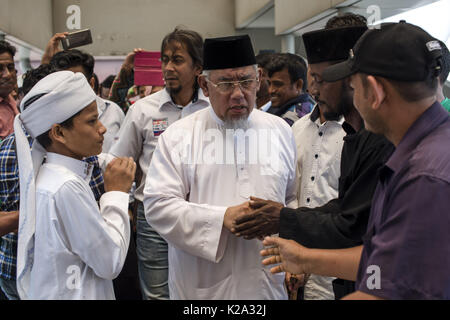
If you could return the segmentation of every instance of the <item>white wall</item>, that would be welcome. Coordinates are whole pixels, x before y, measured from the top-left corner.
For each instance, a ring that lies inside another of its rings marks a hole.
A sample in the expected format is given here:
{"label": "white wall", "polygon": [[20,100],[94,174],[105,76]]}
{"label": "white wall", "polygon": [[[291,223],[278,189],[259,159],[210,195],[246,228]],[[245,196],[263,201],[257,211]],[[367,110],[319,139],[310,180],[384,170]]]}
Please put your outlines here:
{"label": "white wall", "polygon": [[177,26],[182,25],[198,32],[204,37],[211,37],[233,35],[235,31],[234,26],[234,0],[110,0],[53,0],[53,24],[55,32],[67,31],[66,22],[68,15],[65,11],[69,5],[78,4],[81,9],[81,29],[88,28],[92,29],[94,43],[84,49],[94,55],[108,56],[115,55],[125,55],[134,48],[141,47],[148,50],[159,50],[162,38]]}
{"label": "white wall", "polygon": [[52,0],[0,0],[0,30],[39,48],[45,48],[46,44],[52,35]]}

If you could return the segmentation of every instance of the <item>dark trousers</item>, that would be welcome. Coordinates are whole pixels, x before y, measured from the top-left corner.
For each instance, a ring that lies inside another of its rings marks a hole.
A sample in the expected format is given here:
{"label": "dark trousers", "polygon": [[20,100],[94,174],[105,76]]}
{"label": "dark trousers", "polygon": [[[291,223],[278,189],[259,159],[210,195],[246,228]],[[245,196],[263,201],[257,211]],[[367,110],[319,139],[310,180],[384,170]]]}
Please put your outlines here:
{"label": "dark trousers", "polygon": [[335,300],[339,300],[351,293],[355,292],[355,282],[341,279],[334,279],[332,283],[335,296]]}
{"label": "dark trousers", "polygon": [[131,230],[130,242],[129,247],[126,258],[123,268],[121,272],[117,278],[113,280],[113,284],[116,300],[142,300],[142,297],[139,282],[138,274],[137,259],[135,237],[135,232]]}

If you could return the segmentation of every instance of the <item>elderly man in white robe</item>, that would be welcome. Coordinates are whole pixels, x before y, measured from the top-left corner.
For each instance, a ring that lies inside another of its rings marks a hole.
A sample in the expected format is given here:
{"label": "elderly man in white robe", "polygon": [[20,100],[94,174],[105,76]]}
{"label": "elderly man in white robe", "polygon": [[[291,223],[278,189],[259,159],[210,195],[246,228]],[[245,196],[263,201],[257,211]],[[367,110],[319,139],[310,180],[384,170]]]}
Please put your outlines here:
{"label": "elderly man in white robe", "polygon": [[166,130],[160,138],[149,169],[144,190],[144,203],[146,219],[169,244],[169,290],[171,299],[287,299],[283,275],[272,275],[269,270],[261,266],[261,259],[258,255],[263,246],[261,241],[238,238],[233,232],[234,220],[242,214],[250,211],[249,196],[266,197],[293,206],[297,204],[295,179],[296,147],[291,128],[280,118],[255,109],[256,95],[259,85],[259,75],[250,38],[246,36],[206,39],[204,46],[204,72],[198,81],[204,93],[210,98],[211,106],[175,123]]}
{"label": "elderly man in white robe", "polygon": [[[130,234],[128,211],[128,192],[133,181],[136,165],[131,158],[116,159],[110,163],[104,175],[106,193],[100,199],[100,210],[88,183],[92,172],[92,166],[80,160],[100,153],[106,130],[99,120],[95,94],[82,74],[69,71],[61,71],[49,75],[37,83],[21,102],[21,114],[15,118],[15,129],[20,179],[20,207],[18,245],[17,286],[21,299],[114,299],[112,280],[120,273],[127,253]],[[23,126],[34,140],[31,153]]]}

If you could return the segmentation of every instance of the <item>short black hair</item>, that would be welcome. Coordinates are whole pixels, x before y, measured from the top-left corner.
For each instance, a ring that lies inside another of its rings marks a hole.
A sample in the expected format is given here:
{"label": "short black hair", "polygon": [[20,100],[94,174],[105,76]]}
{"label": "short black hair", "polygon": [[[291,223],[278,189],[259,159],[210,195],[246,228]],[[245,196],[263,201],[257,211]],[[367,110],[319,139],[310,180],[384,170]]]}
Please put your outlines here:
{"label": "short black hair", "polygon": [[9,42],[2,40],[0,40],[0,54],[7,53],[8,53],[13,57],[14,57],[16,52],[16,48],[9,43]]}
{"label": "short black hair", "polygon": [[98,76],[94,73],[93,72],[94,84],[94,91],[96,94],[100,94],[99,93],[100,86]]}
{"label": "short black hair", "polygon": [[29,92],[35,84],[48,75],[56,71],[56,70],[52,65],[48,64],[43,64],[41,65],[35,69],[30,70],[24,75],[22,89],[24,95],[28,94]]}
{"label": "short black hair", "polygon": [[332,29],[344,27],[359,26],[367,26],[367,20],[364,16],[348,12],[341,15],[333,17],[328,20],[326,24],[325,29]]}
{"label": "short black hair", "polygon": [[101,87],[106,88],[111,88],[115,79],[115,75],[110,75],[101,83]]}
{"label": "short black hair", "polygon": [[188,53],[193,61],[193,64],[198,66],[198,67],[202,68],[203,64],[203,40],[202,36],[198,33],[194,31],[181,28],[182,27],[177,26],[172,32],[166,35],[162,41],[161,48],[161,55],[172,42],[177,42],[183,45],[186,49]]}
{"label": "short black hair", "polygon": [[92,55],[88,54],[76,49],[70,49],[72,50],[67,50],[56,53],[51,59],[50,64],[58,70],[66,70],[72,67],[81,66],[85,72],[84,74],[88,81],[93,77],[95,61]]}
{"label": "short black hair", "polygon": [[268,64],[267,63],[266,69],[270,78],[275,73],[281,71],[286,68],[288,71],[290,78],[292,84],[300,79],[304,80],[303,81],[303,86],[302,90],[306,91],[307,87],[307,66],[304,60],[299,56],[295,54],[287,53],[281,53],[273,55],[273,56]]}
{"label": "short black hair", "polygon": [[[49,64],[42,64],[37,68],[29,71],[25,74],[23,82],[22,88],[24,95],[28,94],[31,90],[40,80],[44,78],[48,75],[57,71],[58,71],[55,67]],[[49,136],[50,130],[36,137],[36,139],[44,148],[48,148],[52,143],[52,142]],[[73,119],[82,112],[81,111],[76,114],[59,125],[63,127],[70,129],[73,127]],[[31,101],[35,102],[46,94],[41,94],[41,95],[27,99]],[[33,104],[31,103],[25,103],[24,110]]]}
{"label": "short black hair", "polygon": [[[401,98],[410,103],[418,101],[435,95],[437,88],[438,80],[436,76],[432,76],[428,77],[423,81],[417,81],[411,82],[399,81],[382,77],[374,76],[377,80],[383,82],[383,81],[388,82],[401,97]],[[367,96],[366,92],[369,85],[367,78],[368,74],[360,72],[365,96]]]}
{"label": "short black hair", "polygon": [[441,70],[439,78],[440,80],[440,84],[443,85],[448,77],[450,72],[450,53],[447,47],[444,42],[439,40],[439,42],[441,46],[442,53],[441,62]]}
{"label": "short black hair", "polygon": [[[42,134],[36,138],[39,143],[46,149],[52,144],[52,141],[49,136],[50,130]],[[73,123],[74,118],[78,116],[82,111],[83,110],[80,111],[68,119],[61,123],[59,124],[63,127],[67,129],[72,129],[74,124]]]}
{"label": "short black hair", "polygon": [[255,56],[256,62],[260,68],[266,69],[266,66],[270,63],[271,59],[275,56],[275,53],[261,53]]}

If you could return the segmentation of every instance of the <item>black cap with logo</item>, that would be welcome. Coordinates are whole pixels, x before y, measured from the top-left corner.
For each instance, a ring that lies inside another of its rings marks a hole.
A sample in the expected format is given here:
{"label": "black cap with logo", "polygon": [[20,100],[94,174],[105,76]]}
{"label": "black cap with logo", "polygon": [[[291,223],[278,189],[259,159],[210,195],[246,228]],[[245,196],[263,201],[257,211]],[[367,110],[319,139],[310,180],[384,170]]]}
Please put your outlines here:
{"label": "black cap with logo", "polygon": [[438,77],[440,70],[439,58],[442,54],[439,42],[420,27],[402,21],[398,23],[389,23],[380,25],[379,28],[370,29],[361,37],[350,52],[350,57],[344,62],[331,66],[324,70],[322,76],[324,80],[330,82],[342,79],[359,72],[394,80],[407,82],[418,81],[423,81],[431,76]]}
{"label": "black cap with logo", "polygon": [[203,70],[210,70],[234,68],[242,67],[256,64],[256,61],[252,44],[249,35],[243,35],[241,36],[236,36],[205,39],[204,46],[204,57]]}

